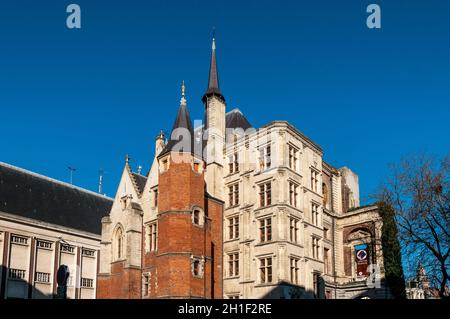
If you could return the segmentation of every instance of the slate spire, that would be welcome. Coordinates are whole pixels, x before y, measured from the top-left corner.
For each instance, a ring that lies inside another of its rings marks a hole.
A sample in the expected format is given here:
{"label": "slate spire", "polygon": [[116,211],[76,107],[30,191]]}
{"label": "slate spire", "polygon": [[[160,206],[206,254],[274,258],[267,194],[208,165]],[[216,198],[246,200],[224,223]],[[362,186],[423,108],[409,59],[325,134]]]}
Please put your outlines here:
{"label": "slate spire", "polygon": [[224,101],[225,99],[222,94],[220,89],[216,58],[216,50],[215,35],[213,31],[212,44],[212,51],[210,67],[208,83],[208,86],[206,91],[202,99],[203,102],[206,102],[207,98],[211,97],[212,96],[216,96],[218,97]]}
{"label": "slate spire", "polygon": [[168,142],[159,156],[166,154],[172,151],[194,153],[194,132],[192,122],[187,108],[187,104],[185,96],[185,86],[183,80],[182,89],[182,95],[180,100],[180,104],[176,118],[174,122],[171,134],[169,138]]}

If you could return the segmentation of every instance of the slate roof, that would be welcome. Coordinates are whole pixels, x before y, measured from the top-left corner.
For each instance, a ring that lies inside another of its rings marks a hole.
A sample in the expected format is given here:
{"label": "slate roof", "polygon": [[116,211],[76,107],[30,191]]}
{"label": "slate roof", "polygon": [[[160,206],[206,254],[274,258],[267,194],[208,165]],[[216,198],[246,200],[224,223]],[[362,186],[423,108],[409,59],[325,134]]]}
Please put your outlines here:
{"label": "slate roof", "polygon": [[113,202],[111,198],[65,183],[28,171],[0,162],[0,212],[2,212],[62,226],[96,234],[101,234],[101,219],[110,213]]}
{"label": "slate roof", "polygon": [[224,101],[226,100],[225,99],[222,94],[220,89],[218,72],[216,58],[216,52],[215,39],[213,36],[212,45],[212,50],[210,68],[208,82],[208,86],[206,91],[202,99],[204,103],[206,101],[208,97],[215,95],[222,99]]}
{"label": "slate roof", "polygon": [[137,188],[137,191],[140,197],[142,194],[147,181],[147,177],[136,173],[131,173],[134,180],[135,184]]}
{"label": "slate roof", "polygon": [[[185,103],[181,103],[179,107],[177,115],[172,128],[171,134],[167,143],[162,151],[159,156],[162,156],[172,151],[174,147],[180,148],[181,145],[186,148],[190,148],[190,150],[186,149],[183,151],[193,152],[192,145],[194,145],[194,132],[192,123],[187,107]],[[173,132],[178,129],[180,129],[179,133],[183,134],[182,128],[190,132],[190,137],[189,135],[190,140],[189,143],[183,144],[183,136],[178,136],[178,132],[174,136],[177,138],[172,138]],[[175,151],[181,151],[179,148]]]}
{"label": "slate roof", "polygon": [[227,115],[226,116],[225,122],[226,120],[226,128],[236,129],[237,128],[242,128],[244,131],[252,127],[252,126],[247,119],[239,109],[236,108],[225,114]]}

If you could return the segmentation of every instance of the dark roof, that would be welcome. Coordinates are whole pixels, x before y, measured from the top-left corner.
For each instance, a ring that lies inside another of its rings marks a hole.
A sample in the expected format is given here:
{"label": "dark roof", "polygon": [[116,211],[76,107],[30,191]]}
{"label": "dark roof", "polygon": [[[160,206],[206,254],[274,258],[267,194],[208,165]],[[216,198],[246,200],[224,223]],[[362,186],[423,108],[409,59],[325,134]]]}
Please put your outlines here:
{"label": "dark roof", "polygon": [[205,102],[207,98],[213,95],[215,95],[222,99],[224,101],[226,100],[225,99],[222,94],[220,89],[219,82],[218,71],[217,66],[216,57],[215,38],[213,37],[212,47],[212,51],[210,67],[209,73],[208,86],[206,91],[202,99],[204,103]]}
{"label": "dark roof", "polygon": [[[181,103],[179,107],[177,115],[173,126],[171,135],[167,143],[162,151],[159,156],[166,154],[172,151],[176,144],[178,148],[183,148],[183,151],[193,153],[194,151],[193,144],[194,146],[194,132],[191,119],[185,103]],[[173,132],[178,129],[183,129],[187,130],[190,134],[190,140],[187,144],[183,142],[183,136],[179,136],[179,133],[183,134],[183,131],[177,132]],[[181,151],[181,149],[177,149],[177,151]]]}
{"label": "dark roof", "polygon": [[0,212],[2,212],[62,226],[71,228],[96,234],[101,234],[101,218],[108,215],[111,209],[113,201],[111,198],[104,196],[40,175],[6,164],[0,162]]}
{"label": "dark roof", "polygon": [[142,194],[147,181],[147,177],[144,176],[136,173],[131,173],[134,180],[135,184],[137,188],[137,191],[140,197]]}
{"label": "dark roof", "polygon": [[226,114],[226,128],[230,129],[234,129],[239,128],[243,129],[244,131],[252,127],[252,126],[243,114],[239,109],[236,108]]}

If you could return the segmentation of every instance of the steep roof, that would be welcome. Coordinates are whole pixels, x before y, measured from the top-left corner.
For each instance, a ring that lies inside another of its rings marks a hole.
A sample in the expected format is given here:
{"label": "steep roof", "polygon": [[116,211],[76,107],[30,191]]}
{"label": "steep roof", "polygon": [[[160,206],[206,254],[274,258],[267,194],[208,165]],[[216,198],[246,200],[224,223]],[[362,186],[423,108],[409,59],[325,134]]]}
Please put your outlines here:
{"label": "steep roof", "polygon": [[147,177],[139,174],[137,173],[133,173],[132,171],[131,175],[134,181],[134,184],[136,188],[137,193],[141,196],[143,192],[147,181]]}
{"label": "steep roof", "polygon": [[252,127],[252,126],[247,119],[239,109],[236,108],[226,113],[226,128],[236,129],[237,128],[242,128],[244,131]]}
{"label": "steep roof", "polygon": [[[194,152],[194,132],[191,119],[189,113],[187,109],[186,103],[181,103],[179,107],[177,115],[173,125],[172,132],[168,141],[163,150],[159,156],[165,155],[173,150],[175,146],[180,147],[181,145],[185,148],[190,147],[190,150],[186,149],[183,149],[183,151],[190,152]],[[189,143],[184,144],[183,140],[183,136],[179,136],[177,131],[182,134],[187,131],[185,131],[186,129],[190,136],[184,136],[190,138]],[[177,151],[181,151],[178,148]]]}
{"label": "steep roof", "polygon": [[216,49],[215,38],[213,35],[212,44],[212,50],[210,66],[208,82],[208,86],[206,91],[202,99],[204,103],[205,102],[207,98],[214,95],[219,97],[220,98],[224,101],[226,100],[225,99],[222,94],[220,89],[217,65],[216,56]]}
{"label": "steep roof", "polygon": [[19,168],[0,162],[0,212],[2,212],[75,229],[101,235],[101,218],[109,214],[114,199],[65,183]]}

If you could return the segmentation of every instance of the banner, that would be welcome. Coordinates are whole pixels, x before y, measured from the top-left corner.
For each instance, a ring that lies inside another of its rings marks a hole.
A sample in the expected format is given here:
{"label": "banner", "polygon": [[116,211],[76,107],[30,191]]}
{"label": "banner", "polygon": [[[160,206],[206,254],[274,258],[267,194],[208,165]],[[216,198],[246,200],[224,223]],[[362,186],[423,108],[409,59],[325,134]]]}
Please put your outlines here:
{"label": "banner", "polygon": [[367,269],[368,269],[369,257],[368,247],[367,244],[359,244],[361,245],[356,245],[354,246],[355,250],[356,270],[356,275],[360,277],[363,276],[367,276],[369,275]]}

